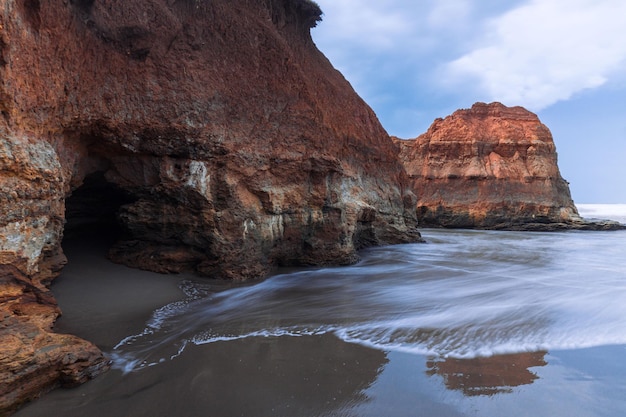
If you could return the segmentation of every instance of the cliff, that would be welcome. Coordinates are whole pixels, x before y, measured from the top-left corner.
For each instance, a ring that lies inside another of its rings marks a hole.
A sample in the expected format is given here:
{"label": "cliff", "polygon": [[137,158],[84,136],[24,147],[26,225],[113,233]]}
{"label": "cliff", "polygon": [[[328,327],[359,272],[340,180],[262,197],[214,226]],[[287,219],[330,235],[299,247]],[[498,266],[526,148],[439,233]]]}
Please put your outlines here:
{"label": "cliff", "polygon": [[[415,216],[415,199],[403,168],[397,159],[397,150],[373,113],[312,43],[309,31],[319,20],[322,12],[309,0],[176,0],[2,0],[0,8],[0,255],[3,271],[0,293],[2,320],[0,351],[0,409],[7,410],[66,380],[82,381],[106,368],[106,359],[89,343],[49,332],[59,312],[47,287],[66,262],[60,245],[64,233],[103,230],[116,231],[110,257],[117,262],[161,272],[193,271],[200,274],[239,280],[266,276],[274,266],[354,263],[359,247],[419,240]],[[37,384],[25,383],[37,374]],[[100,225],[100,229],[87,229],[88,224]]]}
{"label": "cliff", "polygon": [[412,180],[414,190],[418,198],[417,209],[420,222],[423,226],[542,230],[584,227],[572,200],[567,182],[562,178],[557,165],[557,155],[551,132],[534,114],[521,107],[507,107],[499,103],[476,103],[469,109],[458,110],[446,118],[435,120],[426,133],[413,140],[394,140],[401,147],[400,158]]}

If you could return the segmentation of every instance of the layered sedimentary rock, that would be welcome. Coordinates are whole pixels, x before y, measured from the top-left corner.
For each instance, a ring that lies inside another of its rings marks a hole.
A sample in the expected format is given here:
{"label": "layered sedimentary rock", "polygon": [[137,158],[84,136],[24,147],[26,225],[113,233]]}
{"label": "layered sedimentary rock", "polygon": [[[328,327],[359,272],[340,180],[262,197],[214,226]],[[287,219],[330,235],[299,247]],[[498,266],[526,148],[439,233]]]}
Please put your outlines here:
{"label": "layered sedimentary rock", "polygon": [[418,198],[417,209],[421,224],[427,226],[532,229],[564,228],[583,225],[571,197],[568,184],[561,176],[557,163],[557,154],[551,133],[536,115],[521,107],[507,107],[499,103],[476,103],[469,109],[458,110],[446,118],[435,120],[426,133],[413,140],[395,140],[401,148],[400,158],[413,182],[413,188]]}
{"label": "layered sedimentary rock", "polygon": [[48,287],[52,279],[56,277],[66,261],[59,245],[63,228],[63,209],[64,189],[61,168],[52,146],[44,140],[39,140],[33,135],[11,132],[4,119],[0,124],[0,415],[4,415],[21,403],[57,386],[64,386],[82,383],[108,368],[108,359],[92,344],[73,336],[52,333],[52,327],[60,312]]}
{"label": "layered sedimentary rock", "polygon": [[[309,0],[176,0],[2,0],[0,8],[0,260],[10,269],[1,292],[4,334],[18,334],[12,325],[34,316],[13,307],[26,299],[51,306],[43,323],[32,317],[31,343],[51,337],[49,347],[37,347],[47,353],[76,341],[59,343],[48,331],[58,312],[46,288],[65,262],[60,245],[66,220],[81,230],[85,220],[105,216],[121,230],[109,256],[128,265],[164,272],[191,271],[211,276],[240,279],[263,277],[275,265],[339,264],[354,262],[359,247],[417,240],[414,197],[395,148],[373,113],[312,43],[309,31],[320,18],[321,10]],[[2,344],[3,397],[21,402],[58,383],[53,374],[13,397],[21,385],[17,353]],[[87,355],[41,360],[33,353],[32,368],[68,365],[79,362],[89,368],[80,375],[93,374],[102,368],[103,358]],[[85,344],[78,350],[92,352]]]}
{"label": "layered sedimentary rock", "polygon": [[73,386],[84,382],[108,368],[108,362],[96,346],[75,336],[52,333],[51,328],[59,313],[54,297],[45,286],[39,285],[12,265],[0,265],[0,415],[4,415],[17,405],[56,386]]}

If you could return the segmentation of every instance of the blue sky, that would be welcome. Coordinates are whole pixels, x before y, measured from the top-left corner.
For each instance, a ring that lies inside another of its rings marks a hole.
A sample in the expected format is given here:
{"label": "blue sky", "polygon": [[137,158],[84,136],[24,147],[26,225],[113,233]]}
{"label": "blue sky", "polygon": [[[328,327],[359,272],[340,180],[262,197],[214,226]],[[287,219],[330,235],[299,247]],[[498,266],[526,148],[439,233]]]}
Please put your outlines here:
{"label": "blue sky", "polygon": [[404,138],[413,138],[424,132],[435,118],[447,116],[457,109],[470,107],[475,102],[499,101],[509,106],[521,105],[536,113],[552,131],[557,148],[561,173],[569,183],[576,203],[626,203],[626,0],[431,0],[317,0],[324,13],[323,20],[312,32],[315,43],[374,110],[389,133]]}

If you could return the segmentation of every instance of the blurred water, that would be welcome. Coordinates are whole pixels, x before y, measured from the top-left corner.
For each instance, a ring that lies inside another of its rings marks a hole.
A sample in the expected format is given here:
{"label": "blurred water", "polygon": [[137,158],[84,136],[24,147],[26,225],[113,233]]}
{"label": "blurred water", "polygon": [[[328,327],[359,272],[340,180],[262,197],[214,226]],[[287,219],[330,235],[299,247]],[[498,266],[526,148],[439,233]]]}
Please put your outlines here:
{"label": "blurred water", "polygon": [[577,207],[581,216],[588,219],[608,219],[617,221],[626,224],[626,204],[577,204]]}
{"label": "blurred water", "polygon": [[[111,353],[116,367],[127,372],[173,360],[189,346],[254,337],[290,337],[331,333],[346,341],[376,348],[386,352],[399,351],[445,358],[475,358],[501,354],[626,344],[626,232],[568,232],[556,233],[426,230],[422,232],[428,243],[375,248],[362,252],[362,262],[350,267],[326,268],[280,274],[258,283],[218,291],[215,284],[184,280],[182,287],[188,298],[157,309],[143,331],[120,341]],[[602,216],[602,211],[594,207],[580,210],[583,216],[590,212]],[[619,213],[626,219],[626,209]]]}

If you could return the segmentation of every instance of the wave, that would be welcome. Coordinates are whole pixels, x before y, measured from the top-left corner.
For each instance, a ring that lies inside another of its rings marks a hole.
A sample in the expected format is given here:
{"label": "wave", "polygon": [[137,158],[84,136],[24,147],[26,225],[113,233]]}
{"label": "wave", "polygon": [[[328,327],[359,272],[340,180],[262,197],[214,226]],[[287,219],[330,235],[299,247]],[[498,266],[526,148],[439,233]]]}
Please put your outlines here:
{"label": "wave", "polygon": [[316,269],[278,275],[259,283],[216,292],[209,284],[187,281],[181,284],[188,298],[156,309],[142,331],[121,341],[112,351],[115,367],[129,372],[176,358],[189,346],[251,338],[301,337],[331,333],[343,340],[386,351],[400,351],[426,355],[463,358],[543,350],[566,349],[626,343],[626,307],[622,301],[626,296],[626,233],[525,233],[470,231],[428,231],[423,233],[430,244],[402,245],[365,250],[361,263],[350,267]]}

